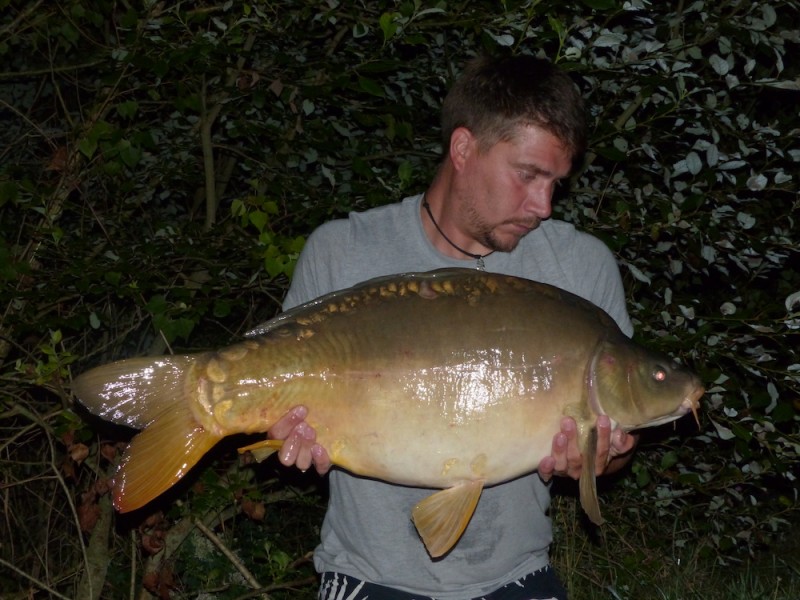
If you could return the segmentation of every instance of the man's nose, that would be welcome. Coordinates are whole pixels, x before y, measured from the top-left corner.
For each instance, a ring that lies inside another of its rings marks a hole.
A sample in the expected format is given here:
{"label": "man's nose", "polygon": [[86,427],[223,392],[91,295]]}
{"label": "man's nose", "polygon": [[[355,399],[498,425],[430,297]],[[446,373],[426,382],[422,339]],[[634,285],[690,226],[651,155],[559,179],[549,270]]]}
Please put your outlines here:
{"label": "man's nose", "polygon": [[525,201],[524,208],[526,212],[533,215],[542,220],[549,218],[552,212],[552,201],[554,190],[553,184],[547,183],[530,189]]}

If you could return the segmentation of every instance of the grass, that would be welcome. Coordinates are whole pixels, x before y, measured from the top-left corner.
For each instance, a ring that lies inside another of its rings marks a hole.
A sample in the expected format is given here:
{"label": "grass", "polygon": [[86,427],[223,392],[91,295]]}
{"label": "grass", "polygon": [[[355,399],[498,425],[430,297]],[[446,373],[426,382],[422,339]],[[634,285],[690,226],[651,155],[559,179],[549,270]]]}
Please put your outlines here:
{"label": "grass", "polygon": [[[800,586],[800,553],[798,549],[799,522],[779,537],[780,542],[761,549],[753,556],[738,556],[732,553],[722,556],[714,551],[712,541],[699,535],[686,544],[684,535],[675,535],[675,527],[665,527],[655,519],[648,520],[632,519],[620,509],[606,506],[607,523],[600,528],[588,529],[574,499],[569,497],[557,497],[554,502],[553,515],[556,533],[552,559],[555,567],[568,589],[571,600],[761,600],[796,600]],[[681,529],[686,532],[703,529],[686,523]]]}

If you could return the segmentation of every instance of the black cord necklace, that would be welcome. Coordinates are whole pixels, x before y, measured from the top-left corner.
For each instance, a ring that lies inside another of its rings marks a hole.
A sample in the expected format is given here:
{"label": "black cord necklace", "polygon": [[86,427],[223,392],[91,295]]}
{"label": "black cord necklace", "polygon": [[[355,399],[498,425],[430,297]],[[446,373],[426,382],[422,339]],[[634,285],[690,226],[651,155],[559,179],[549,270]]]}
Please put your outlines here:
{"label": "black cord necklace", "polygon": [[481,271],[485,270],[484,259],[495,251],[493,250],[483,255],[469,252],[463,249],[450,240],[440,227],[434,218],[429,204],[425,198],[423,198],[422,204],[435,228],[445,241],[461,253],[477,261],[477,269]]}

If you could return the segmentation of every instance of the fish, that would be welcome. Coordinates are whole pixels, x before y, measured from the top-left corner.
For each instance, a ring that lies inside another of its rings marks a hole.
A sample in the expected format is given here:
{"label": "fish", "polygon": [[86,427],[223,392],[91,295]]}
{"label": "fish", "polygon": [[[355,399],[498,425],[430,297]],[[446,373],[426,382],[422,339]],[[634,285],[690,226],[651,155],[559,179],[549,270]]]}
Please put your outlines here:
{"label": "fish", "polygon": [[89,411],[107,420],[139,429],[125,450],[113,479],[113,506],[122,513],[143,507],[174,485],[218,442],[230,434],[263,434],[291,408],[301,403],[308,408],[307,420],[335,466],[361,476],[432,490],[411,512],[410,516],[431,558],[444,556],[457,542],[468,525],[483,489],[535,471],[541,459],[550,455],[552,442],[564,415],[575,418],[584,462],[579,484],[581,504],[592,522],[602,523],[594,471],[597,415],[608,415],[613,426],[628,431],[672,422],[690,411],[696,416],[704,389],[698,376],[671,359],[631,341],[606,312],[586,300],[560,288],[522,278],[470,269],[443,269],[377,278],[326,295],[278,315],[237,343],[218,350],[190,354],[131,358],[96,367],[74,378],[71,390]]}

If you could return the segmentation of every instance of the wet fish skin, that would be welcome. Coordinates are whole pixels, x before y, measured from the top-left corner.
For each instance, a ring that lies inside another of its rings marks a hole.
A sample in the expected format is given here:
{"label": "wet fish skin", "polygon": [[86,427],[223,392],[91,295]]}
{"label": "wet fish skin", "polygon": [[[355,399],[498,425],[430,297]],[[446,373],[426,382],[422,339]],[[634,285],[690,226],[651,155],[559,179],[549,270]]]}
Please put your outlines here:
{"label": "wet fish skin", "polygon": [[230,434],[264,432],[293,405],[309,406],[308,420],[335,465],[356,473],[400,484],[445,489],[415,509],[413,518],[432,557],[448,552],[466,525],[483,488],[534,470],[547,455],[564,414],[575,417],[586,462],[581,483],[581,502],[595,522],[601,520],[594,488],[592,430],[598,414],[608,414],[614,424],[626,430],[664,423],[696,410],[703,389],[697,377],[667,359],[630,342],[607,314],[588,302],[557,288],[514,277],[457,269],[380,278],[324,297],[282,314],[257,331],[257,336],[218,351],[182,356],[131,359],[96,368],[75,379],[73,390],[88,409],[106,419],[142,429],[125,452],[115,482],[114,505],[122,512],[139,508],[173,485],[219,440]]}

